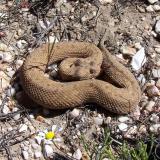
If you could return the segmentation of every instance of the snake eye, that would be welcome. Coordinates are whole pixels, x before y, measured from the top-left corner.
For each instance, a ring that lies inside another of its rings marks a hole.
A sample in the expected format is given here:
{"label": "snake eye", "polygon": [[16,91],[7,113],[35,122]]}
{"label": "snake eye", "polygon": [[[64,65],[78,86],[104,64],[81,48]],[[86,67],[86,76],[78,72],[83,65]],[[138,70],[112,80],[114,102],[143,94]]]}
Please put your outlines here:
{"label": "snake eye", "polygon": [[94,69],[90,69],[90,74],[95,74],[96,72],[96,70]]}

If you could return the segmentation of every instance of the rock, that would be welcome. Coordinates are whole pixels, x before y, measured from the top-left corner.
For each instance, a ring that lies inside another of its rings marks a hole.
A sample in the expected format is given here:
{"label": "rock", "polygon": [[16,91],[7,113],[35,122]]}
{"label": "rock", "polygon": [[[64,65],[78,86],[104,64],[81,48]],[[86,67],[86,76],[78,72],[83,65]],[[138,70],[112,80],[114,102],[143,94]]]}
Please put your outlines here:
{"label": "rock", "polygon": [[27,46],[27,42],[24,40],[19,40],[19,42],[18,40],[16,44],[19,49],[23,49]]}
{"label": "rock", "polygon": [[8,89],[6,94],[7,94],[8,97],[10,97],[14,96],[16,92],[15,88],[12,87]]}
{"label": "rock", "polygon": [[149,12],[154,12],[153,6],[151,5],[150,5],[146,7],[146,11]]}
{"label": "rock", "polygon": [[132,134],[133,135],[137,134],[137,126],[133,126],[129,128],[125,135],[125,137],[130,138]]}
{"label": "rock", "polygon": [[112,119],[109,115],[104,122],[106,124],[110,124]]}
{"label": "rock", "polygon": [[103,123],[103,118],[95,117],[93,119],[95,124],[98,125],[102,125]]}
{"label": "rock", "polygon": [[155,102],[153,101],[149,101],[145,108],[147,111],[151,112],[152,111],[155,104]]}
{"label": "rock", "polygon": [[141,44],[138,42],[134,44],[135,48],[139,50],[142,48]]}
{"label": "rock", "polygon": [[135,120],[139,120],[141,114],[140,111],[140,107],[138,106],[133,110],[135,111],[131,112],[132,118]]}
{"label": "rock", "polygon": [[112,3],[113,0],[99,0],[101,4],[105,5],[106,4]]}
{"label": "rock", "polygon": [[152,69],[152,74],[154,78],[160,78],[160,69]]}
{"label": "rock", "polygon": [[15,73],[15,71],[14,70],[10,70],[12,71],[8,71],[7,74],[11,79],[14,75]]}
{"label": "rock", "polygon": [[49,157],[53,155],[54,153],[54,152],[51,146],[49,145],[44,145],[44,155],[45,157]]}
{"label": "rock", "polygon": [[125,122],[129,120],[129,118],[130,117],[122,116],[118,118],[118,121],[121,122]]}
{"label": "rock", "polygon": [[6,51],[4,55],[3,53],[3,60],[1,61],[8,63],[12,62],[13,58],[11,54],[7,52]]}
{"label": "rock", "polygon": [[42,153],[39,151],[35,151],[34,155],[36,159],[37,158],[41,158],[42,157]]}
{"label": "rock", "polygon": [[139,81],[142,86],[146,83],[146,80],[144,75],[142,74],[140,74],[137,78],[138,82]]}
{"label": "rock", "polygon": [[29,127],[25,124],[20,124],[19,128],[19,132],[26,132],[28,128]]}
{"label": "rock", "polygon": [[156,81],[156,85],[160,90],[160,79],[158,79],[157,83]]}
{"label": "rock", "polygon": [[159,55],[160,53],[160,47],[156,47],[158,48],[155,48],[155,50]]}
{"label": "rock", "polygon": [[8,46],[6,44],[2,43],[0,43],[0,51],[6,52],[7,50],[8,52]]}
{"label": "rock", "polygon": [[[15,120],[18,120],[20,117],[20,113],[17,113],[17,114],[13,116],[14,121]],[[19,111],[18,110],[18,108],[16,107],[14,107],[12,111],[13,112]]]}
{"label": "rock", "polygon": [[149,128],[152,133],[158,133],[160,129],[160,124],[153,124],[155,125],[151,125],[150,128]]}
{"label": "rock", "polygon": [[16,64],[17,69],[22,66],[23,62],[23,60],[18,60],[17,59]]}
{"label": "rock", "polygon": [[146,59],[144,47],[142,47],[132,58],[131,65],[133,69],[133,70],[137,71],[141,69],[141,68],[144,64],[146,61]]}
{"label": "rock", "polygon": [[142,134],[146,134],[147,130],[145,125],[141,125],[139,129],[139,132]]}
{"label": "rock", "polygon": [[53,44],[58,42],[58,39],[54,36],[49,36],[49,39],[47,39],[47,42],[52,43],[53,45],[55,45]]}
{"label": "rock", "polygon": [[153,3],[158,2],[158,0],[149,0],[147,1],[151,4],[155,4]]}
{"label": "rock", "polygon": [[74,158],[78,160],[80,160],[82,157],[82,153],[80,149],[78,149],[74,152],[73,157]]}
{"label": "rock", "polygon": [[146,89],[146,91],[149,97],[158,96],[160,96],[160,93],[157,87],[155,85],[153,86],[148,86]]}
{"label": "rock", "polygon": [[158,34],[160,34],[160,21],[159,19],[156,23],[155,28],[155,32]]}
{"label": "rock", "polygon": [[28,160],[29,158],[29,153],[26,151],[22,151],[22,154],[25,160]]}
{"label": "rock", "polygon": [[78,117],[80,113],[80,110],[75,108],[70,112],[70,116],[73,118]]}
{"label": "rock", "polygon": [[153,9],[156,11],[160,11],[160,6],[155,4],[154,6],[153,4]]}
{"label": "rock", "polygon": [[10,113],[10,110],[7,105],[4,105],[2,111],[5,115],[6,114]]}
{"label": "rock", "polygon": [[156,123],[160,122],[159,121],[159,116],[156,115],[158,114],[153,113],[150,118],[150,121]]}
{"label": "rock", "polygon": [[128,125],[124,123],[120,123],[118,126],[118,128],[122,131],[127,131]]}
{"label": "rock", "polygon": [[125,54],[123,55],[128,55],[132,56],[136,53],[136,49],[131,47],[125,46],[124,46],[120,48],[121,53]]}
{"label": "rock", "polygon": [[39,115],[39,116],[36,117],[36,120],[40,122],[45,122],[45,118]]}

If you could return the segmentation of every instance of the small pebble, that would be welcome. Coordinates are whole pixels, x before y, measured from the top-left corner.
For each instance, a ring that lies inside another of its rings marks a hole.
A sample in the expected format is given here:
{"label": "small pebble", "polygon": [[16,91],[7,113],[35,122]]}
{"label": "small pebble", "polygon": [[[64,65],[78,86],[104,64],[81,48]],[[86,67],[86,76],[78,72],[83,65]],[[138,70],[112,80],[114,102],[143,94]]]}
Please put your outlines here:
{"label": "small pebble", "polygon": [[[18,113],[13,116],[14,120],[18,120],[20,117],[20,113]],[[14,107],[12,111],[13,112],[19,111],[18,110],[18,108],[16,107]]]}
{"label": "small pebble", "polygon": [[124,123],[120,123],[118,126],[118,128],[122,131],[127,131],[128,125]]}
{"label": "small pebble", "polygon": [[113,0],[99,0],[101,4],[106,5],[104,4],[112,3]]}
{"label": "small pebble", "polygon": [[26,151],[22,151],[22,154],[25,160],[28,160],[29,158],[29,153]]}
{"label": "small pebble", "polygon": [[160,6],[155,4],[154,6],[153,4],[153,9],[156,11],[160,11]]}
{"label": "small pebble", "polygon": [[125,122],[129,120],[129,117],[122,116],[118,118],[118,121],[121,122]]}
{"label": "small pebble", "polygon": [[17,68],[20,68],[18,67],[22,66],[23,62],[23,60],[17,60],[16,63]]}
{"label": "small pebble", "polygon": [[156,47],[158,48],[155,48],[155,50],[159,55],[160,53],[160,47]]}
{"label": "small pebble", "polygon": [[27,46],[27,42],[24,40],[19,40],[19,42],[18,40],[16,44],[19,49],[23,49]]}
{"label": "small pebble", "polygon": [[147,1],[151,4],[153,4],[159,0],[149,0]]}
{"label": "small pebble", "polygon": [[149,128],[152,133],[158,133],[160,128],[160,124],[155,124],[151,126],[149,127],[151,128]]}
{"label": "small pebble", "polygon": [[36,117],[36,120],[40,122],[45,122],[45,118],[39,115],[39,116]]}
{"label": "small pebble", "polygon": [[153,113],[150,118],[150,121],[156,123],[160,122],[159,121],[159,116],[158,116],[154,113]]}
{"label": "small pebble", "polygon": [[2,111],[5,115],[6,114],[10,113],[10,110],[7,105],[4,105]]}
{"label": "small pebble", "polygon": [[146,7],[146,11],[149,12],[154,12],[153,6],[151,5],[150,5]]}
{"label": "small pebble", "polygon": [[140,74],[137,78],[138,81],[140,82],[142,86],[146,83],[146,79],[144,75],[142,74]]}
{"label": "small pebble", "polygon": [[147,130],[145,125],[141,125],[139,129],[139,132],[142,134],[146,134]]}
{"label": "small pebble", "polygon": [[108,116],[105,121],[104,123],[106,124],[110,124],[112,119],[112,118]]}
{"label": "small pebble", "polygon": [[44,153],[45,157],[49,157],[53,155],[54,152],[51,146],[49,145],[45,145],[44,148]]}
{"label": "small pebble", "polygon": [[95,124],[98,125],[102,125],[103,123],[103,118],[95,117],[93,119]]}
{"label": "small pebble", "polygon": [[28,128],[29,127],[25,124],[20,124],[19,128],[19,132],[26,132]]}
{"label": "small pebble", "polygon": [[160,34],[160,21],[159,19],[156,23],[155,28],[155,32],[158,34]]}
{"label": "small pebble", "polygon": [[82,153],[80,149],[78,149],[74,152],[73,156],[75,159],[80,160],[82,157]]}
{"label": "small pebble", "polygon": [[124,46],[120,48],[121,53],[123,53],[123,54],[132,56],[136,53],[136,49],[131,47],[125,46]]}
{"label": "small pebble", "polygon": [[152,69],[152,74],[154,78],[160,78],[160,69]]}
{"label": "small pebble", "polygon": [[70,112],[70,116],[73,118],[75,118],[79,116],[80,112],[80,110],[75,108]]}
{"label": "small pebble", "polygon": [[135,48],[139,50],[142,48],[141,44],[138,42],[134,44]]}
{"label": "small pebble", "polygon": [[5,53],[4,55],[3,53],[3,60],[1,61],[8,63],[12,62],[13,58],[12,55],[6,52]]}
{"label": "small pebble", "polygon": [[156,85],[160,90],[160,79],[158,79],[157,83],[156,81]]}
{"label": "small pebble", "polygon": [[6,94],[7,94],[8,97],[10,97],[14,96],[16,92],[15,88],[12,87],[8,89]]}
{"label": "small pebble", "polygon": [[146,89],[146,91],[149,97],[158,96],[160,96],[160,94],[159,89],[155,86],[148,86]]}
{"label": "small pebble", "polygon": [[145,108],[147,111],[151,112],[152,111],[155,104],[155,102],[153,101],[149,101]]}
{"label": "small pebble", "polygon": [[0,51],[6,52],[7,50],[8,52],[8,46],[6,44],[2,43],[0,43]]}
{"label": "small pebble", "polygon": [[41,158],[42,157],[42,153],[39,151],[35,151],[34,155],[36,159],[37,158]]}

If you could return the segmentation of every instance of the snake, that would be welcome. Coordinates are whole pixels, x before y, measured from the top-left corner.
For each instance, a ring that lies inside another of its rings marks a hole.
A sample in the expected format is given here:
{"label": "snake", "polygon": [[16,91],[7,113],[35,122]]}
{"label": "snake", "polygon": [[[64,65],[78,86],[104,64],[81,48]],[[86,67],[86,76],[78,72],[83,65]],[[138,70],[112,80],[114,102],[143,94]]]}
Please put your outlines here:
{"label": "snake", "polygon": [[[119,62],[116,57],[110,53],[104,45],[101,45],[98,47],[92,43],[86,42],[69,41],[67,42],[60,42],[56,43],[51,47],[49,47],[49,44],[44,44],[37,48],[30,54],[27,56],[21,68],[20,74],[20,78],[22,85],[22,87],[25,92],[33,101],[42,106],[51,109],[69,109],[77,107],[86,104],[92,103],[104,108],[108,111],[118,114],[126,114],[132,112],[137,107],[141,97],[141,92],[140,87],[136,79],[129,69]],[[55,63],[59,64],[59,70],[58,74],[61,80],[51,79],[46,76],[45,75],[47,67],[48,66]]]}

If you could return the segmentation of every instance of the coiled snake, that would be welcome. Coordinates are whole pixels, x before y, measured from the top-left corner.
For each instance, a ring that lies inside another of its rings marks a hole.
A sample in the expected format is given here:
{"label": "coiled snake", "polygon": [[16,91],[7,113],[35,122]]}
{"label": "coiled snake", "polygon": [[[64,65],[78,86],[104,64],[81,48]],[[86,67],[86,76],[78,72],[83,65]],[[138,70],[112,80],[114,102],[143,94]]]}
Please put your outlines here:
{"label": "coiled snake", "polygon": [[[117,60],[102,44],[99,48],[94,45],[90,43],[82,42],[59,42],[54,45],[52,52],[48,55],[48,44],[45,44],[38,48],[34,50],[32,54],[27,57],[21,69],[20,77],[22,84],[24,90],[31,99],[37,103],[45,107],[52,109],[59,109],[72,108],[80,105],[86,103],[95,103],[99,105],[112,112],[119,114],[127,113],[133,110],[137,105],[141,97],[141,93],[140,88],[136,80],[130,71],[120,63]],[[63,82],[52,80],[44,76],[47,65],[63,60],[65,59],[60,65],[60,74]],[[100,76],[100,73],[103,77],[103,79],[97,79],[94,77]],[[75,81],[67,81],[72,79]]]}

